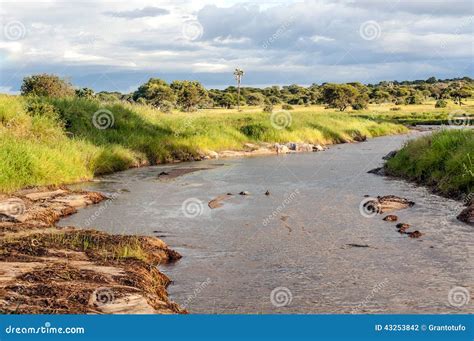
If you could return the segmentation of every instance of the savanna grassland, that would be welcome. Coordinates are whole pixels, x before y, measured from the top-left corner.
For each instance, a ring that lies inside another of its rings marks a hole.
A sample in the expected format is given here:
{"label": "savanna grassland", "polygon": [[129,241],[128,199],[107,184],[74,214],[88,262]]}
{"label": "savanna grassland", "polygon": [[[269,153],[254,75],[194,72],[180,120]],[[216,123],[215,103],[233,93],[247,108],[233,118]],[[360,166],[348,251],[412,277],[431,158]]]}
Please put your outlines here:
{"label": "savanna grassland", "polygon": [[[163,163],[174,160],[189,160],[212,151],[241,150],[246,142],[302,142],[324,144],[350,142],[357,136],[373,137],[406,132],[407,128],[398,124],[368,117],[358,117],[349,112],[342,113],[332,109],[325,110],[322,106],[296,106],[294,110],[282,112],[275,108],[276,115],[283,115],[285,128],[272,124],[271,113],[264,113],[260,107],[244,107],[241,113],[233,109],[208,109],[190,113],[177,112],[163,113],[150,106],[124,103],[104,104],[95,100],[75,98],[62,98],[58,99],[1,95],[0,100],[0,191],[8,193],[28,186],[45,185],[56,185],[90,179],[95,176],[142,165]],[[105,115],[102,119],[113,121],[98,122],[93,115],[98,112]]]}

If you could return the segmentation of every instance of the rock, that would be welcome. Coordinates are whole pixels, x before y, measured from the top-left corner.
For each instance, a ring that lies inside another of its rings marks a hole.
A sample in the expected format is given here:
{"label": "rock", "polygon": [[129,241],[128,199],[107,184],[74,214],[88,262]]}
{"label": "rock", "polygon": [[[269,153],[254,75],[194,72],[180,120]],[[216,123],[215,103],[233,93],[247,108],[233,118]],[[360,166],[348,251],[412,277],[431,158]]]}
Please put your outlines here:
{"label": "rock", "polygon": [[296,143],[290,142],[291,143],[287,143],[286,145],[289,150],[296,151],[297,145]]}
{"label": "rock", "polygon": [[346,244],[347,246],[361,248],[367,248],[370,246],[366,244],[359,244],[349,243],[351,244]]}
{"label": "rock", "polygon": [[271,193],[267,190],[265,193],[266,196],[269,196],[270,194]]}
{"label": "rock", "polygon": [[11,216],[1,213],[0,214],[0,222],[4,222],[19,223],[20,221],[15,218],[16,217]]}
{"label": "rock", "polygon": [[320,151],[324,151],[324,149],[321,145],[317,144],[319,145],[313,145],[313,151],[315,152]]}
{"label": "rock", "polygon": [[357,142],[365,142],[367,140],[367,136],[365,135],[363,135],[359,132],[357,132],[353,134],[353,140]]}
{"label": "rock", "polygon": [[395,215],[388,215],[382,219],[385,221],[394,222],[398,220],[398,217]]}
{"label": "rock", "polygon": [[297,152],[312,152],[313,150],[313,146],[312,144],[304,143],[300,143],[302,144],[297,144],[296,149]]}
{"label": "rock", "polygon": [[210,150],[212,151],[208,151],[207,153],[207,157],[208,156],[212,159],[217,159],[219,158],[219,154],[217,152]]}
{"label": "rock", "polygon": [[377,198],[380,205],[380,213],[390,212],[391,211],[403,209],[410,207],[412,207],[415,203],[405,198],[398,197],[393,195],[387,195],[389,196],[384,196],[380,197],[380,196]]}
{"label": "rock", "polygon": [[411,232],[406,233],[408,234],[410,238],[418,238],[422,236],[423,235],[420,231],[416,230],[417,231]]}
{"label": "rock", "polygon": [[229,196],[234,195],[232,193],[228,192],[227,195]]}
{"label": "rock", "polygon": [[379,167],[368,171],[367,173],[372,174],[374,174],[384,176],[385,174],[385,168],[383,167]]}
{"label": "rock", "polygon": [[410,225],[405,223],[400,223],[395,226],[399,229],[398,232],[401,233],[405,233],[405,232],[409,227],[410,229]]}
{"label": "rock", "polygon": [[244,146],[246,150],[254,151],[255,150],[259,149],[259,146],[256,145],[251,143],[245,143]]}
{"label": "rock", "polygon": [[246,191],[243,191],[239,193],[239,195],[243,195],[243,196],[247,195],[251,194],[250,193]]}
{"label": "rock", "polygon": [[388,160],[394,157],[398,152],[399,151],[395,150],[390,152],[381,159],[385,160]]}
{"label": "rock", "polygon": [[471,199],[470,205],[463,210],[457,217],[457,219],[470,225],[473,225],[474,227],[474,204]]}
{"label": "rock", "polygon": [[161,176],[167,176],[171,173],[163,171],[158,174],[159,178]]}
{"label": "rock", "polygon": [[290,149],[285,145],[276,144],[275,147],[278,155],[279,154],[286,154],[290,152]]}
{"label": "rock", "polygon": [[67,193],[67,191],[60,189],[55,191],[41,192],[37,192],[26,194],[25,197],[33,201],[43,200],[47,199],[51,199],[59,195],[63,195],[63,194]]}

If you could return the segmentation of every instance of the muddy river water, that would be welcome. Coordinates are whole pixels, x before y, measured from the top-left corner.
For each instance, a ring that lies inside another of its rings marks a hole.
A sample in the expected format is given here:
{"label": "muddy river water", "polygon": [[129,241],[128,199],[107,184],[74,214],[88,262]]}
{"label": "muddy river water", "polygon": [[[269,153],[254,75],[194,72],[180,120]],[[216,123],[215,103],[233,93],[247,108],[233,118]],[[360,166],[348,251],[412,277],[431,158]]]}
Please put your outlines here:
{"label": "muddy river water", "polygon": [[[462,208],[462,203],[434,195],[424,188],[406,182],[366,173],[370,169],[380,166],[384,155],[421,133],[412,133],[407,135],[376,138],[363,143],[336,145],[323,152],[207,161],[134,169],[103,177],[103,182],[82,184],[86,188],[115,194],[115,199],[83,210],[64,220],[60,224],[95,228],[114,233],[156,235],[184,256],[174,264],[159,267],[174,281],[168,289],[172,299],[195,313],[469,313],[473,305],[453,306],[453,288],[463,287],[474,293],[473,271],[474,229],[455,219]],[[408,223],[424,234],[420,239],[412,239],[398,233],[394,223],[382,221],[383,215],[369,217],[359,210],[365,195],[376,196],[389,194],[405,197],[415,202],[415,206],[395,213],[401,222]],[[195,167],[203,168],[214,165],[212,169],[194,172],[172,179],[159,179],[158,174],[172,168]],[[234,194],[218,208],[210,209],[207,202],[226,193]],[[237,195],[246,190],[249,195]]]}

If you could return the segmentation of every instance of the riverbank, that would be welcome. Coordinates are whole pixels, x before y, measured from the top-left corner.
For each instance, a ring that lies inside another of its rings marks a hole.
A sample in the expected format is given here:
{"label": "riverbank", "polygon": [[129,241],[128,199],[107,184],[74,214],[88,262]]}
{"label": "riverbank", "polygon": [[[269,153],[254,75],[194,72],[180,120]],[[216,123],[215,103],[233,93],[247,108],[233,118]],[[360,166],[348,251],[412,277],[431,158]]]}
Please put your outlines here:
{"label": "riverbank", "polygon": [[474,179],[474,130],[469,129],[444,130],[410,141],[400,150],[387,160],[384,170],[385,174],[405,179],[430,188],[435,193],[447,197],[463,201],[467,207],[459,217],[464,222],[474,224],[474,205],[473,201]]}
{"label": "riverbank", "polygon": [[75,213],[79,209],[95,204],[106,199],[102,194],[95,192],[70,191],[66,189],[38,189],[21,191],[9,196],[4,195],[0,196],[0,241],[1,245],[0,258],[0,310],[4,313],[27,314],[115,314],[126,313],[151,314],[155,313],[164,314],[186,313],[186,311],[169,300],[166,288],[172,280],[158,270],[158,265],[173,262],[181,257],[178,253],[172,250],[160,239],[152,237],[113,235],[93,230],[78,229],[71,227],[60,228],[55,225],[61,218]]}
{"label": "riverbank", "polygon": [[261,108],[255,108],[242,112],[219,110],[209,110],[201,112],[164,114],[148,106],[125,104],[103,104],[95,100],[77,99],[30,99],[19,96],[2,96],[0,98],[0,192],[11,193],[25,187],[45,185],[59,185],[92,179],[95,176],[136,167],[183,161],[201,160],[210,157],[251,153],[258,153],[251,145],[275,154],[279,145],[290,143],[302,145],[309,144],[316,146],[357,141],[373,137],[407,132],[407,128],[399,124],[377,121],[331,110],[325,111],[318,107],[300,108],[290,111],[275,109],[273,113],[263,113]]}

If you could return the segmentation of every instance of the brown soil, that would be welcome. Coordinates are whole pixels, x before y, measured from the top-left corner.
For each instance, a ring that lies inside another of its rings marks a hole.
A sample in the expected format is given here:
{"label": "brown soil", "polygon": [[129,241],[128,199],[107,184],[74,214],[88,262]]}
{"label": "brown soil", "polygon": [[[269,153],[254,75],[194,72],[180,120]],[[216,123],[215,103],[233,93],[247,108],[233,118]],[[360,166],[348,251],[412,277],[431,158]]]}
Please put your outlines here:
{"label": "brown soil", "polygon": [[66,189],[37,189],[18,192],[13,196],[0,195],[0,214],[7,219],[0,220],[0,309],[1,313],[36,314],[84,314],[93,313],[162,314],[185,313],[187,312],[168,299],[166,288],[171,280],[159,271],[157,266],[181,258],[179,254],[171,249],[160,239],[153,237],[110,235],[99,231],[78,229],[71,227],[61,228],[54,225],[60,218],[73,213],[79,209],[106,199],[102,194],[94,192],[72,192]]}

